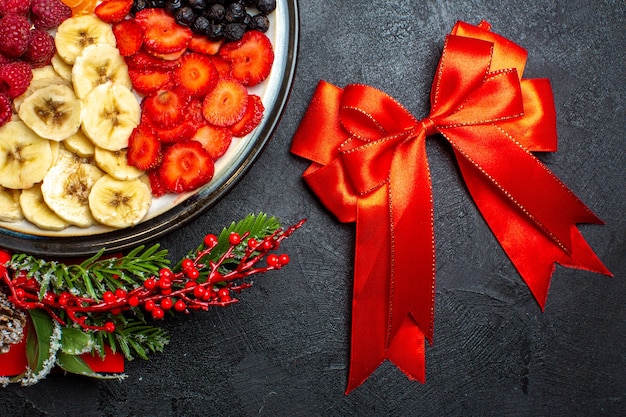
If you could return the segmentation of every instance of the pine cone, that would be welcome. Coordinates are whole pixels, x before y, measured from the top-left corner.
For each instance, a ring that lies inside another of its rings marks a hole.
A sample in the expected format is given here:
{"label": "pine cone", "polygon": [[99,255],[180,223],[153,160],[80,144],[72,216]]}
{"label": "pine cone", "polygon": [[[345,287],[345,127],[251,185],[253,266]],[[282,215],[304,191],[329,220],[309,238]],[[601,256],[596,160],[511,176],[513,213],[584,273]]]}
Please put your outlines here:
{"label": "pine cone", "polygon": [[26,323],[26,316],[23,311],[16,309],[9,301],[4,293],[0,292],[0,353],[5,353],[9,351],[10,345],[19,343],[22,339],[24,335],[24,330]]}

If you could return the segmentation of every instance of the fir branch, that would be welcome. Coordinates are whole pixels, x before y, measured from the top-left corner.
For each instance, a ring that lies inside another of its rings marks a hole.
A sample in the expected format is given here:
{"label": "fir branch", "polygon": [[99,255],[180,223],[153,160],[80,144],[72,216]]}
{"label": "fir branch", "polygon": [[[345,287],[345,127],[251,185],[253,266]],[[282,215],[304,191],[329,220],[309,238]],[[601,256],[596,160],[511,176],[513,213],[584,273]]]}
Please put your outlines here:
{"label": "fir branch", "polygon": [[[252,275],[279,269],[290,262],[286,254],[269,253],[278,249],[282,242],[303,224],[304,220],[284,230],[277,219],[262,213],[250,216],[223,229],[218,238],[210,233],[199,246],[171,269],[167,251],[157,244],[149,247],[139,246],[122,256],[104,257],[104,249],[82,262],[68,265],[55,261],[47,261],[23,254],[14,254],[6,264],[0,264],[0,282],[4,283],[7,298],[15,307],[36,313],[40,323],[51,323],[61,332],[66,329],[62,359],[64,369],[95,377],[101,377],[84,371],[86,366],[76,353],[92,351],[104,358],[107,345],[114,352],[121,352],[129,361],[136,357],[148,359],[150,353],[162,352],[169,339],[167,332],[157,324],[167,311],[185,313],[191,310],[207,310],[212,306],[226,306],[236,302],[235,294],[253,285],[245,280]],[[49,340],[55,345],[46,350],[47,341],[30,339],[30,349],[34,352],[44,349],[38,357],[34,373],[29,373],[25,380],[34,382],[45,375],[37,370],[48,370],[59,344],[57,340]],[[8,254],[0,249],[0,259],[9,259]]]}

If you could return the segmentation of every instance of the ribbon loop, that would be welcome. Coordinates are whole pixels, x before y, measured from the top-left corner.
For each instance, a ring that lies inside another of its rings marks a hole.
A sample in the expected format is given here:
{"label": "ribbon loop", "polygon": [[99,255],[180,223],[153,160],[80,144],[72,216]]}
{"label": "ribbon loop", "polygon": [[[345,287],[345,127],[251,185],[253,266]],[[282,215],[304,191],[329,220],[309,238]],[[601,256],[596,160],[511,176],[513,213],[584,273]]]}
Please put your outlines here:
{"label": "ribbon loop", "polygon": [[600,223],[598,218],[529,151],[556,149],[556,115],[549,81],[538,79],[528,80],[521,78],[527,56],[524,49],[499,35],[491,33],[487,22],[475,27],[459,21],[447,38],[432,86],[430,116],[418,121],[396,100],[375,88],[359,84],[348,85],[344,90],[321,81],[293,139],[292,152],[314,162],[303,175],[310,187],[340,221],[356,222],[356,235],[350,370],[347,392],[357,387],[386,359],[391,360],[411,378],[423,381],[425,368],[424,343],[433,341],[435,278],[435,255],[432,187],[425,143],[425,138],[438,132],[450,143],[469,192],[494,234],[543,309],[555,262],[604,274],[612,275],[591,250],[576,227],[579,222]]}

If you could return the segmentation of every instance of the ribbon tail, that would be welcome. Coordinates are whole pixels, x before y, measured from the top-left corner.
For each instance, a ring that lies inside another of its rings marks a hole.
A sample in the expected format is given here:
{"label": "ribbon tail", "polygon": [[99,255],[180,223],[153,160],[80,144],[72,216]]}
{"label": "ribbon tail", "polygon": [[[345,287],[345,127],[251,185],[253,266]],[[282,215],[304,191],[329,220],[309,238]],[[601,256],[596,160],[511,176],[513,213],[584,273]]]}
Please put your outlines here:
{"label": "ribbon tail", "polygon": [[396,148],[390,172],[390,206],[392,222],[392,236],[393,260],[390,292],[390,340],[388,344],[387,358],[395,364],[411,379],[425,382],[425,340],[432,343],[433,335],[435,292],[435,258],[432,189],[425,143],[425,131],[420,131],[415,139],[401,144]]}
{"label": "ribbon tail", "polygon": [[425,359],[425,347],[426,339],[425,335],[411,316],[406,316],[402,323],[401,327],[398,329],[389,346],[386,357],[391,361],[405,374],[411,379],[424,383],[426,370]]}
{"label": "ribbon tail", "polygon": [[499,189],[499,195],[515,204],[519,213],[535,223],[544,233],[565,250],[571,253],[573,249],[571,225],[578,223],[603,223],[566,186],[533,155],[506,132],[496,125],[484,125],[482,126],[469,126],[446,129],[442,132],[452,145],[459,160],[466,160],[476,167],[475,172],[480,171],[475,177],[481,176]]}
{"label": "ribbon tail", "polygon": [[354,271],[350,367],[346,394],[363,383],[385,359],[389,309],[389,271],[391,266],[390,249],[389,218],[387,206],[387,186],[384,185],[365,197],[358,200],[357,211],[356,240]]}
{"label": "ribbon tail", "polygon": [[469,191],[482,215],[502,247],[528,286],[543,311],[545,306],[551,277],[557,263],[567,267],[577,268],[612,276],[610,272],[601,262],[587,243],[574,223],[570,223],[571,250],[566,251],[551,239],[532,221],[526,216],[489,181],[473,164],[456,152],[459,166]]}

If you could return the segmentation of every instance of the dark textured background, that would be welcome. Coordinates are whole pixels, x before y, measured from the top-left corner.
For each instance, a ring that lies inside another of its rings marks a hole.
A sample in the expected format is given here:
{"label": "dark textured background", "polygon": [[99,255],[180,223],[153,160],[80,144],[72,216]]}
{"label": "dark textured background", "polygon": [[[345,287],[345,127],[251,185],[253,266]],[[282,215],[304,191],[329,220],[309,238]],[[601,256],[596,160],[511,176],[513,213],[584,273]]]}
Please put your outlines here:
{"label": "dark textured background", "polygon": [[[192,224],[161,240],[177,259],[187,251],[192,242],[251,212],[267,211],[289,224],[307,216],[306,226],[283,245],[294,261],[285,269],[257,279],[236,306],[168,321],[173,340],[164,353],[147,361],[128,362],[125,382],[102,382],[71,376],[54,375],[32,388],[10,387],[0,392],[0,415],[165,416],[575,416],[626,415],[625,198],[625,97],[626,3],[622,0],[433,1],[313,0],[301,0],[301,41],[299,65],[291,98],[275,136],[248,175],[225,199]],[[289,144],[317,81],[322,78],[341,86],[354,82],[368,83],[393,95],[419,117],[426,115],[429,89],[444,37],[458,18],[474,24],[486,18],[495,30],[529,49],[526,77],[550,77],[553,86],[558,116],[559,152],[540,157],[607,225],[580,227],[585,237],[616,278],[558,267],[553,277],[546,309],[543,314],[469,199],[447,145],[434,138],[428,144],[435,194],[437,253],[437,284],[435,345],[427,348],[427,384],[412,382],[388,362],[348,397],[343,394],[347,377],[354,227],[336,222],[302,183],[300,176],[308,163],[289,154]]]}

